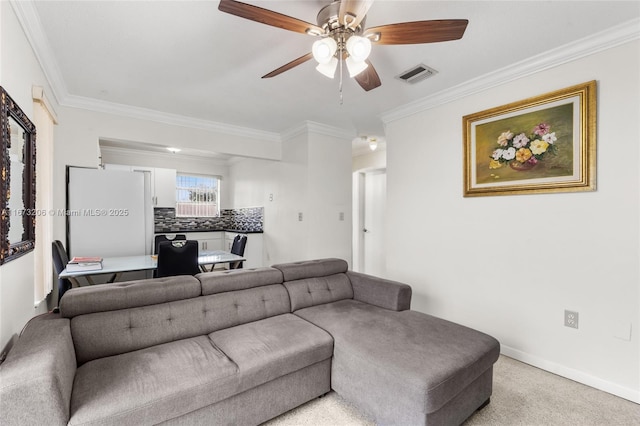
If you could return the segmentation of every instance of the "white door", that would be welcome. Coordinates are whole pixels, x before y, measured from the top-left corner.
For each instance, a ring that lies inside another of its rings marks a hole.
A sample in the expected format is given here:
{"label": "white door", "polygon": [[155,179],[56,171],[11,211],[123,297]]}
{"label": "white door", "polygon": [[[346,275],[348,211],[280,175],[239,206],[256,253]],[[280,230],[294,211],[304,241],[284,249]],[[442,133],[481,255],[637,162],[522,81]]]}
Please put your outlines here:
{"label": "white door", "polygon": [[364,226],[361,231],[364,235],[363,272],[371,275],[383,277],[386,273],[385,260],[385,219],[386,197],[386,171],[381,170],[369,172],[365,174],[363,195],[364,221]]}

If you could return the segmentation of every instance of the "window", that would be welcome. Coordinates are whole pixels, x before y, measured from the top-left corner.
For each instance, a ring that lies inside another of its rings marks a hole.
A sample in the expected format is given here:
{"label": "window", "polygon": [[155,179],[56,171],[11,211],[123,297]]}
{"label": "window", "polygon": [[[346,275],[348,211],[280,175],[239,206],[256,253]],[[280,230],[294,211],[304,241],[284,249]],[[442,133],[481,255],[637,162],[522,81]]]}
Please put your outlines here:
{"label": "window", "polygon": [[215,217],[219,216],[219,178],[214,176],[196,175],[189,175],[178,173],[176,177],[176,217]]}

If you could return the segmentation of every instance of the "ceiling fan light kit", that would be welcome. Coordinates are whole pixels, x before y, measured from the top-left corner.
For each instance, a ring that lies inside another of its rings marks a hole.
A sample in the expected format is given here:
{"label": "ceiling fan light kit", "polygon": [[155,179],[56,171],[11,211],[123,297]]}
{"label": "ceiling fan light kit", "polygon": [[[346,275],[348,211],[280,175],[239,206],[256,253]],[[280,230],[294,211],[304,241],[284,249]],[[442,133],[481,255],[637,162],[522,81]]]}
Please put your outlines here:
{"label": "ceiling fan light kit", "polygon": [[315,41],[312,46],[312,51],[314,59],[320,64],[325,64],[329,62],[336,53],[338,47],[337,42],[332,38],[328,37]]}
{"label": "ceiling fan light kit", "polygon": [[[366,69],[369,65],[365,62],[371,51],[371,43],[369,39],[355,35],[347,35],[346,44],[344,41],[344,32],[335,32],[334,34],[316,41],[312,46],[312,52],[314,59],[320,64],[316,69],[323,74],[331,78],[334,77],[339,57],[345,57],[344,50],[345,44],[347,53],[345,61],[350,77],[354,77]],[[324,64],[330,64],[332,68],[325,67]]]}
{"label": "ceiling fan light kit", "polygon": [[317,15],[317,25],[270,10],[233,0],[221,0],[219,6],[220,11],[264,24],[299,33],[322,38],[313,43],[311,52],[292,61],[263,76],[263,78],[272,78],[313,58],[318,62],[317,70],[329,78],[334,78],[338,64],[345,63],[349,73],[366,92],[382,85],[380,79],[374,67],[368,59],[373,44],[419,44],[457,40],[463,37],[468,23],[466,19],[432,20],[399,23],[379,26],[365,29],[366,16],[374,0],[336,0],[321,9]]}
{"label": "ceiling fan light kit", "polygon": [[349,72],[349,76],[353,78],[365,70],[369,65],[364,61],[359,61],[355,59],[351,56],[348,56],[345,61],[347,68]]}
{"label": "ceiling fan light kit", "polygon": [[356,61],[365,61],[368,57],[371,51],[371,41],[367,38],[355,35],[351,35],[347,40],[346,45],[347,50],[351,58]]}
{"label": "ceiling fan light kit", "polygon": [[338,63],[338,59],[332,56],[328,62],[324,63],[319,63],[316,68],[317,71],[329,78],[334,78]]}

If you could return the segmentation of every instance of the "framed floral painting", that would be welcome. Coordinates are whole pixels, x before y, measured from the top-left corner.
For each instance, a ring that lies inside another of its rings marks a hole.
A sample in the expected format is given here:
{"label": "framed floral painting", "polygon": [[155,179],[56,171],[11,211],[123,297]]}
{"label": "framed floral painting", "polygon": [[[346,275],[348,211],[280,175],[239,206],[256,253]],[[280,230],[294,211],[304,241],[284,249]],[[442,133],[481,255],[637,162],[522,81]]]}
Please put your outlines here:
{"label": "framed floral painting", "polygon": [[594,191],[596,178],[596,81],[588,82],[532,98],[468,115],[463,118],[464,148],[464,197],[477,196],[583,191]]}

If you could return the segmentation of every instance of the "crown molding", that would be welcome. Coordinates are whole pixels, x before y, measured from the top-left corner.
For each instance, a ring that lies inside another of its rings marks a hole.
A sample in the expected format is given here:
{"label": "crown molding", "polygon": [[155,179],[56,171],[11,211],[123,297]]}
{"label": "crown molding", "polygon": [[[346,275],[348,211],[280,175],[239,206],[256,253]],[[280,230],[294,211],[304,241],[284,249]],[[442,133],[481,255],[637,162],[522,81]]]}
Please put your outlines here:
{"label": "crown molding", "polygon": [[68,96],[68,91],[56,60],[52,52],[51,47],[43,30],[39,15],[32,1],[9,0],[11,5],[24,32],[27,39],[31,46],[43,72],[52,90],[54,98],[58,105],[62,105],[62,101]]}
{"label": "crown molding", "polygon": [[547,52],[524,60],[494,72],[489,73],[421,99],[406,104],[386,112],[380,116],[385,126],[389,123],[489,89],[578,59],[636,40],[640,38],[640,19],[636,18],[627,22],[579,40],[569,43]]}
{"label": "crown molding", "polygon": [[177,114],[163,112],[155,110],[99,100],[91,98],[72,95],[68,95],[62,106],[121,116],[172,125],[191,128],[237,136],[263,140],[273,142],[281,142],[281,137],[279,133],[260,130],[223,123],[184,116]]}
{"label": "crown molding", "polygon": [[347,139],[350,141],[356,136],[356,132],[316,122],[310,121],[306,121],[305,124],[307,129],[309,133],[314,133],[322,135],[329,136],[341,139]]}
{"label": "crown molding", "polygon": [[[347,130],[309,121],[281,133],[271,132],[238,126],[121,104],[85,97],[70,95],[48,41],[44,33],[38,13],[32,1],[9,0],[51,88],[57,105],[99,112],[214,132],[275,142],[294,137],[304,133],[315,133],[345,139],[352,139],[357,134]],[[636,18],[620,25],[522,61],[495,72],[489,73],[461,84],[383,113],[380,117],[385,127],[388,123],[468,96],[517,79],[621,45],[640,38],[640,19]]]}
{"label": "crown molding", "polygon": [[271,142],[281,142],[281,137],[279,133],[265,131],[195,118],[148,109],[83,97],[69,94],[68,90],[59,67],[43,29],[39,15],[33,2],[29,1],[9,0],[50,86],[57,104],[65,107],[76,108],[168,124],[237,136],[263,140]]}
{"label": "crown molding", "polygon": [[283,132],[282,135],[282,139],[287,140],[302,135],[313,133],[338,138],[352,140],[356,135],[355,131],[351,131],[340,128],[311,121],[305,121],[300,124]]}

